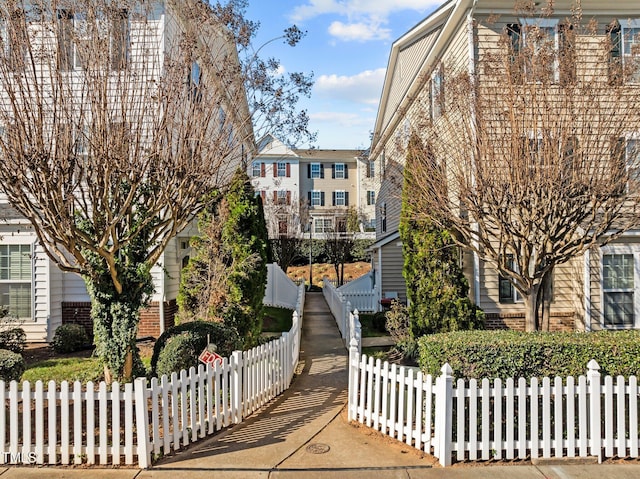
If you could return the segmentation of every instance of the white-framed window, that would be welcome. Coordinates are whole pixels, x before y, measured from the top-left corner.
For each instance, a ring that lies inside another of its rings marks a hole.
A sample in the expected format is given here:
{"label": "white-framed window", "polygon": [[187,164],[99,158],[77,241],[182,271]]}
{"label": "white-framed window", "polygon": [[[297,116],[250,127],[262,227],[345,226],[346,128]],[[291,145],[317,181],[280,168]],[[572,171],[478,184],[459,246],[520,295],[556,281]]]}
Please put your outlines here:
{"label": "white-framed window", "polygon": [[310,178],[313,179],[320,179],[322,176],[322,171],[321,164],[319,163],[311,163],[310,166]]}
{"label": "white-framed window", "polygon": [[616,143],[612,145],[612,161],[619,169],[620,173],[624,172],[627,182],[626,187],[620,187],[624,192],[637,191],[640,185],[640,137],[636,135],[631,135],[625,138],[618,138]]}
{"label": "white-framed window", "polygon": [[[507,34],[510,38],[513,71],[521,81],[536,82],[554,82],[571,83],[575,81],[576,71],[574,32],[570,24],[561,23],[556,19],[525,18],[514,24],[507,25]],[[552,54],[551,60],[548,54]]]}
{"label": "white-framed window", "polygon": [[32,249],[30,244],[5,244],[0,246],[0,305],[8,307],[9,313],[9,317],[19,319],[32,319]]}
{"label": "white-framed window", "polygon": [[346,165],[343,163],[335,163],[334,166],[334,178],[337,179],[344,179],[347,177],[346,174]]}
{"label": "white-framed window", "polygon": [[611,40],[611,61],[609,73],[611,82],[617,84],[622,83],[623,78],[630,83],[640,83],[640,19],[635,19],[629,20],[625,19],[614,23],[609,28],[609,32]]}
{"label": "white-framed window", "polygon": [[367,194],[367,205],[372,206],[370,205],[375,205],[375,191],[371,190],[368,190],[366,194]]}
{"label": "white-framed window", "polygon": [[337,206],[346,206],[346,192],[342,190],[339,190],[334,192],[334,205]]}
{"label": "white-framed window", "polygon": [[318,206],[322,206],[322,192],[317,190],[314,190],[310,192],[311,199],[310,203],[312,207]]}
{"label": "white-framed window", "polygon": [[[189,72],[188,83],[190,94],[190,99],[196,102],[200,101],[202,96],[201,89],[202,69],[197,61],[193,61],[190,67]],[[219,121],[222,129],[226,117],[224,110],[220,109],[219,112]],[[223,113],[221,116],[220,112]]]}
{"label": "white-framed window", "polygon": [[444,66],[441,62],[432,75],[430,87],[431,113],[432,119],[436,119],[440,117],[444,110]]}
{"label": "white-framed window", "polygon": [[257,161],[253,161],[255,162],[252,162],[252,176],[255,177],[260,177],[261,175],[261,162]]}
{"label": "white-framed window", "polygon": [[373,160],[369,160],[368,163],[367,168],[367,177],[370,178],[374,178],[375,176],[375,163]]}
{"label": "white-framed window", "polygon": [[638,279],[640,275],[640,250],[626,245],[616,245],[603,247],[601,265],[602,270],[601,279],[602,301],[602,327],[610,329],[626,329],[638,327],[639,323],[640,297],[635,292],[635,284],[638,284]]}
{"label": "white-framed window", "polygon": [[333,222],[331,218],[314,218],[314,233],[327,233],[332,232],[333,226]]}
{"label": "white-framed window", "polygon": [[94,23],[89,23],[86,12],[65,10],[60,8],[57,12],[58,28],[57,32],[58,60],[58,69],[65,71],[80,69],[84,69],[89,58],[92,53],[91,47],[96,41],[96,35],[108,41],[109,48],[108,55],[109,67],[113,70],[123,70],[128,63],[130,46],[129,15],[126,9],[111,12],[108,18],[97,18]]}
{"label": "white-framed window", "polygon": [[277,177],[286,177],[287,175],[287,166],[286,162],[277,162]]}
{"label": "white-framed window", "polygon": [[290,192],[286,190],[278,190],[277,193],[276,200],[277,204],[282,205],[288,205],[290,202]]}
{"label": "white-framed window", "polygon": [[[513,284],[510,279],[499,275],[499,303],[517,303],[522,302],[522,298]],[[513,270],[515,267],[515,263],[514,256],[510,253],[507,257],[508,268]]]}

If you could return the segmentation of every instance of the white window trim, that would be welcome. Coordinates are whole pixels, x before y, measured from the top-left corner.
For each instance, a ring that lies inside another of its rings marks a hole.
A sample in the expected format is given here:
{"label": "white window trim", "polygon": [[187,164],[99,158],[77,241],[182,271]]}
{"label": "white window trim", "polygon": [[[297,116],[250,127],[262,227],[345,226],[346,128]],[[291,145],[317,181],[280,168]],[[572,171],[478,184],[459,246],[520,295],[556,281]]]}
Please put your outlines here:
{"label": "white window trim", "polygon": [[[620,30],[620,57],[624,66],[626,62],[632,61],[633,58],[636,57],[636,61],[640,63],[640,54],[636,55],[625,53],[625,39],[626,35],[625,30],[634,29],[640,29],[640,19],[630,19],[628,20],[619,20]],[[629,79],[625,80],[625,83],[630,84],[636,84],[640,83],[640,78],[635,79]],[[640,74],[637,75],[640,77]]]}
{"label": "white window trim", "polygon": [[[345,179],[345,171],[346,167],[345,163],[335,163],[334,165],[335,179]],[[341,167],[340,174],[340,176],[338,176],[338,169],[339,165]]]}
{"label": "white window trim", "polygon": [[[311,205],[312,207],[321,206],[322,200],[322,194],[320,190],[312,190],[311,193]],[[315,204],[315,201],[314,194],[317,194],[317,204]]]}
{"label": "white window trim", "polygon": [[[277,176],[280,177],[286,177],[286,162],[282,162],[278,161],[276,164]],[[280,167],[282,164],[282,172],[280,171]]]}
{"label": "white window trim", "polygon": [[[252,176],[255,177],[260,177],[262,168],[261,163],[260,161],[253,161],[252,164]],[[257,175],[256,172],[256,167],[257,169]]]}
{"label": "white window trim", "polygon": [[[346,206],[346,194],[345,190],[336,190],[335,193],[335,206]],[[338,195],[341,194],[342,196],[341,203],[339,202]]]}
{"label": "white window trim", "polygon": [[[636,329],[640,328],[640,291],[638,287],[640,284],[640,246],[628,245],[608,245],[601,248],[599,265],[600,271],[599,273],[600,277],[599,283],[600,289],[600,325],[602,329],[613,330]],[[634,259],[634,323],[631,328],[624,326],[605,326],[604,315],[604,255],[617,255],[619,254],[632,254]]]}
{"label": "white window trim", "polygon": [[[321,164],[319,163],[311,163],[310,166],[310,175],[311,179],[321,179]],[[315,166],[317,166],[317,176],[315,176],[314,167]]]}
{"label": "white window trim", "polygon": [[28,318],[19,318],[19,320],[29,320],[34,321],[36,320],[35,311],[35,286],[36,288],[35,279],[36,243],[33,241],[28,241],[23,237],[5,237],[3,240],[2,245],[9,246],[13,246],[17,245],[24,246],[29,246],[30,252],[30,262],[31,276],[29,280],[0,280],[1,283],[11,283],[30,284],[30,312],[31,316]]}
{"label": "white window trim", "polygon": [[[554,83],[558,83],[560,80],[560,73],[558,53],[560,46],[560,39],[558,27],[559,21],[558,19],[544,19],[524,18],[520,18],[518,23],[523,27],[521,32],[523,44],[526,45],[527,39],[526,40],[527,32],[527,26],[534,26],[540,28],[545,28],[553,29],[554,35],[554,52],[556,53],[554,62],[553,73],[553,79]],[[525,74],[526,79],[526,71]]]}

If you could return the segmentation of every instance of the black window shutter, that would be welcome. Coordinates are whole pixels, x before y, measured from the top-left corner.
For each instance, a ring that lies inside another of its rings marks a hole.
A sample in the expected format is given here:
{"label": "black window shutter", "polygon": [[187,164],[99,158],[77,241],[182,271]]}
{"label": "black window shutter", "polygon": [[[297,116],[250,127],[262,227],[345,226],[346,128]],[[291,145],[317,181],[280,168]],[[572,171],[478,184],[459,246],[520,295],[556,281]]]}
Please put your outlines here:
{"label": "black window shutter", "polygon": [[332,164],[332,179],[335,179],[335,164]]}
{"label": "black window shutter", "polygon": [[332,192],[332,206],[335,206],[336,204],[336,192],[334,192],[336,191]]}
{"label": "black window shutter", "polygon": [[325,192],[321,192],[321,206],[325,206]]}
{"label": "black window shutter", "polygon": [[348,166],[345,162],[344,167],[344,178],[347,179],[348,179]]}
{"label": "black window shutter", "polygon": [[320,164],[320,178],[323,179],[324,177],[324,165],[322,164]]}
{"label": "black window shutter", "polygon": [[309,206],[312,206],[312,192],[308,192],[308,200]]}
{"label": "black window shutter", "polygon": [[307,167],[307,173],[308,173],[307,177],[310,178],[311,178],[311,164],[308,164]]}
{"label": "black window shutter", "polygon": [[345,192],[345,206],[349,206],[349,192]]}

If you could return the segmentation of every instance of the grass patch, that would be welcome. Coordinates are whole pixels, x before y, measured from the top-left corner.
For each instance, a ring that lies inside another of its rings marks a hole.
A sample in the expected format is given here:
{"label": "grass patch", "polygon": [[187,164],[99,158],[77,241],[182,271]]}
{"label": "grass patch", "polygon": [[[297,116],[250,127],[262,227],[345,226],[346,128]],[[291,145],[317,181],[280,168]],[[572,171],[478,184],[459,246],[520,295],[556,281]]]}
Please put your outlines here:
{"label": "grass patch", "polygon": [[367,313],[360,313],[359,318],[362,328],[362,337],[376,337],[387,336],[390,334],[386,331],[382,331],[375,326],[374,318],[375,314]]}
{"label": "grass patch", "polygon": [[65,380],[69,382],[80,381],[83,383],[90,381],[101,381],[103,378],[103,368],[98,358],[80,358],[74,357],[72,358],[58,358],[45,360],[37,362],[29,366],[22,376],[22,381],[27,381],[34,382],[41,379],[45,383],[52,380],[59,383]]}
{"label": "grass patch", "polygon": [[272,332],[276,333],[281,332],[289,332],[292,326],[292,322],[293,310],[282,308],[269,306],[265,306],[264,309],[265,315],[263,321],[263,325],[262,332]]}

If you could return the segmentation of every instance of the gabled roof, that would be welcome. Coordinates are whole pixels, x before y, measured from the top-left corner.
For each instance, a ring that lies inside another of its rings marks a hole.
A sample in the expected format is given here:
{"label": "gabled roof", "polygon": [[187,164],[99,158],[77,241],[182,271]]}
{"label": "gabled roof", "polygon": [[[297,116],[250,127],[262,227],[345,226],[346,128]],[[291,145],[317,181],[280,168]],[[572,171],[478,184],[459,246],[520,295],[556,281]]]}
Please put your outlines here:
{"label": "gabled roof", "polygon": [[289,148],[281,141],[271,134],[266,134],[257,142],[258,155],[263,156],[279,156],[277,157],[288,156],[297,157],[296,152]]}
{"label": "gabled roof", "polygon": [[347,161],[354,161],[364,153],[360,150],[350,150],[328,149],[296,149],[295,151],[299,156],[301,160],[310,160]]}
{"label": "gabled roof", "polygon": [[388,130],[393,129],[393,124],[397,123],[402,117],[401,108],[410,98],[413,92],[417,91],[424,82],[422,76],[427,72],[432,69],[440,53],[460,21],[463,13],[471,4],[472,0],[449,0],[429,16],[393,43],[385,77],[381,99],[376,120],[371,150],[375,154],[383,134]]}

